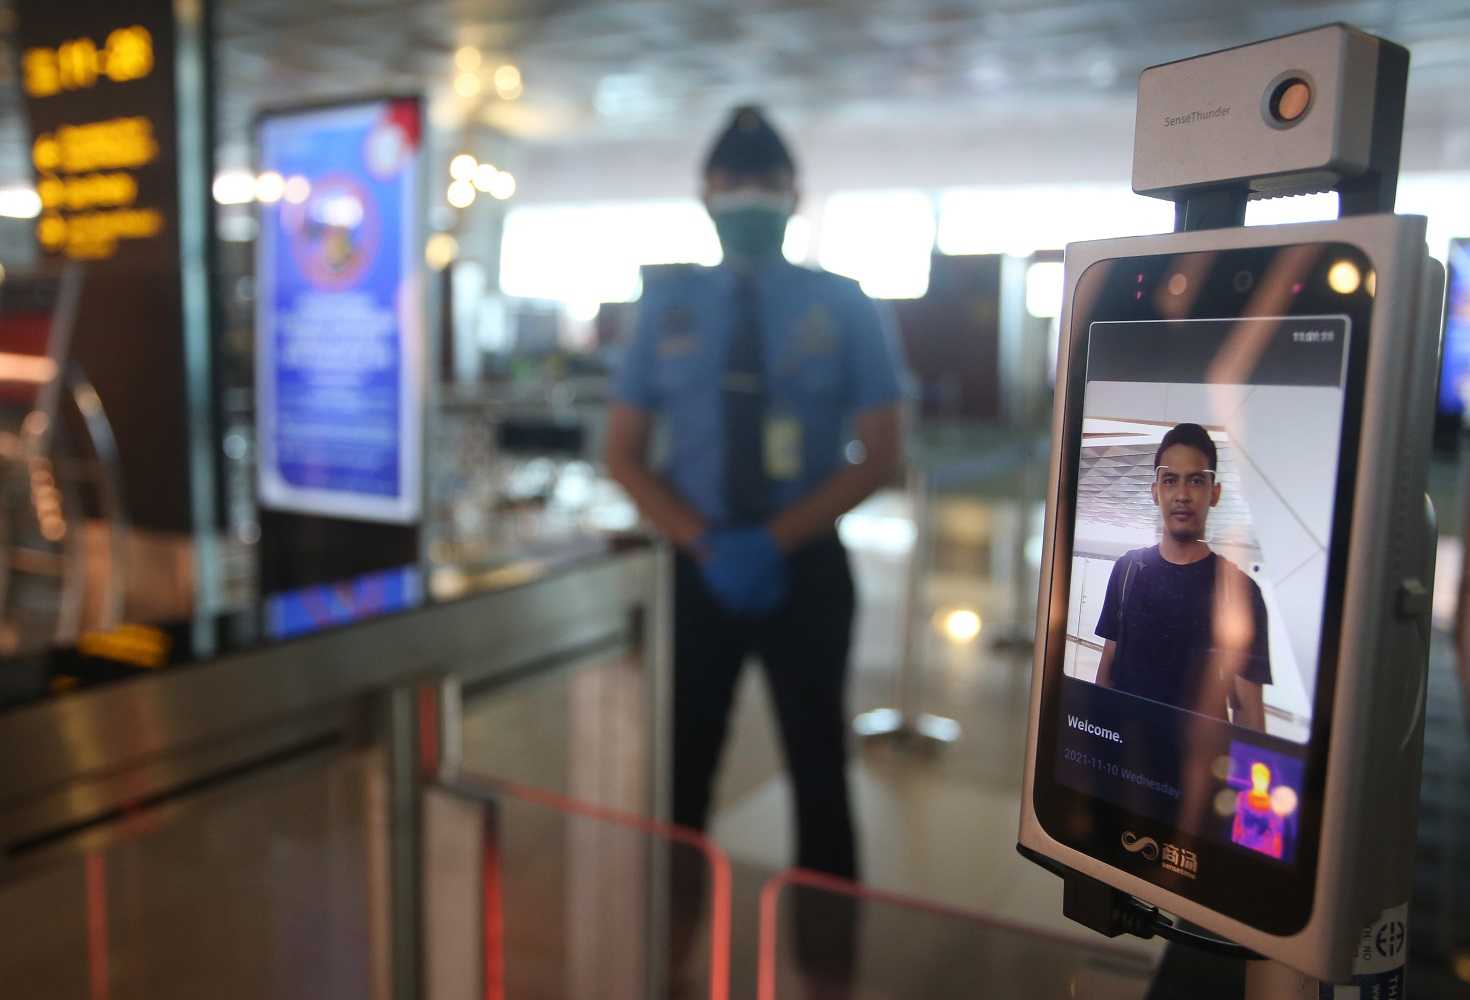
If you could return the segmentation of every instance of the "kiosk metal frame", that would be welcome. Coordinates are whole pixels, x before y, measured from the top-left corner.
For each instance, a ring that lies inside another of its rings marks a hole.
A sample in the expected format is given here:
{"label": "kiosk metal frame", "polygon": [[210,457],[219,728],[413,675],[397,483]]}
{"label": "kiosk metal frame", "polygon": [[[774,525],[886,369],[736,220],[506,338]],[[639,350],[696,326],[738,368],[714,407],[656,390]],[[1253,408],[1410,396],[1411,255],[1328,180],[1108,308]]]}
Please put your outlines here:
{"label": "kiosk metal frame", "polygon": [[[1044,685],[1049,681],[1046,648],[1066,614],[1067,597],[1054,594],[1058,537],[1058,509],[1063,490],[1075,489],[1071,470],[1063,467],[1071,399],[1057,393],[1024,793],[1018,850],[1064,878],[1066,914],[1108,935],[1153,933],[1271,962],[1255,962],[1247,983],[1247,996],[1315,995],[1315,980],[1340,983],[1355,976],[1355,950],[1363,936],[1408,902],[1412,886],[1435,539],[1434,514],[1424,495],[1431,442],[1434,388],[1444,271],[1426,255],[1424,218],[1393,215],[1408,63],[1407,50],[1338,24],[1261,44],[1261,52],[1290,52],[1299,39],[1310,48],[1334,33],[1342,37],[1344,77],[1367,76],[1374,99],[1360,130],[1366,133],[1367,160],[1333,174],[1278,156],[1277,171],[1163,189],[1139,182],[1141,144],[1135,148],[1134,189],[1176,202],[1176,231],[1172,234],[1076,244],[1068,247],[1058,386],[1066,386],[1075,288],[1090,266],[1109,259],[1325,242],[1352,244],[1369,258],[1376,274],[1356,473],[1335,691],[1318,709],[1332,716],[1312,903],[1306,925],[1293,934],[1271,934],[1064,844],[1051,834],[1038,816],[1038,766]],[[1337,221],[1257,228],[1243,227],[1246,199],[1259,193],[1288,194],[1331,188],[1340,191],[1340,217]],[[1200,58],[1218,70],[1252,62],[1248,46]],[[1252,171],[1281,150],[1241,150],[1238,162]],[[1160,918],[1160,908],[1222,937],[1196,935]],[[1345,83],[1339,99],[1354,109]],[[1139,130],[1145,126],[1141,84]],[[1376,51],[1377,65],[1358,65]],[[1179,73],[1181,63],[1155,69]],[[1216,79],[1202,69],[1197,80]]]}

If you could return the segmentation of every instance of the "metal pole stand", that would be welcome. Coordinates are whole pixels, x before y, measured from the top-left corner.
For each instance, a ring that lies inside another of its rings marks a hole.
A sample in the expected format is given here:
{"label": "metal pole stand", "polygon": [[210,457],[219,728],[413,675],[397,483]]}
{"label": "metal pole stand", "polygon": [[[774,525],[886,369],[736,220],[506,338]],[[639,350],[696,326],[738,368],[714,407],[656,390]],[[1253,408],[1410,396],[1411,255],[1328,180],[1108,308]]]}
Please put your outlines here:
{"label": "metal pole stand", "polygon": [[[1013,585],[1013,618],[986,629],[990,648],[1000,652],[1016,653],[1033,649],[1036,643],[1036,596],[1039,578],[1033,578],[1026,545],[1032,536],[1035,510],[1045,504],[1046,478],[1049,467],[1049,438],[1028,438],[1028,447],[1016,480],[1020,514],[1015,530],[1011,532],[1010,573]],[[1044,528],[1037,524],[1035,533],[1038,537]]]}
{"label": "metal pole stand", "polygon": [[916,711],[922,687],[922,655],[927,633],[923,617],[927,608],[925,589],[928,574],[931,531],[929,487],[926,472],[920,460],[909,463],[906,482],[914,526],[914,538],[908,566],[903,610],[901,658],[895,676],[894,705],[861,713],[853,721],[853,730],[865,740],[891,740],[897,743],[928,748],[946,746],[958,740],[962,727],[953,719]]}
{"label": "metal pole stand", "polygon": [[422,932],[425,900],[423,833],[424,791],[435,782],[455,779],[462,761],[461,692],[457,675],[434,674],[376,692],[379,737],[386,755],[387,799],[389,933],[393,1000],[414,1000],[422,996],[425,944]]}

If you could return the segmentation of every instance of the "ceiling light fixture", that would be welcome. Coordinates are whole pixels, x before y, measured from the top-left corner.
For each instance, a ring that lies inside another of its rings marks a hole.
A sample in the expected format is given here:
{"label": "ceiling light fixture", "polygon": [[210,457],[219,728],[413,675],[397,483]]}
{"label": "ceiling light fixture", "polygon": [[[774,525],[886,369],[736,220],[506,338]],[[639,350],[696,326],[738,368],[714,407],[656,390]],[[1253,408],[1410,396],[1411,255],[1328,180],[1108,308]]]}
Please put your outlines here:
{"label": "ceiling light fixture", "polygon": [[466,180],[454,180],[448,187],[446,197],[449,204],[455,208],[462,209],[469,207],[475,201],[476,191],[472,183]]}
{"label": "ceiling light fixture", "polygon": [[263,204],[272,204],[279,201],[284,197],[286,185],[285,178],[277,171],[264,171],[255,178],[255,199]]}
{"label": "ceiling light fixture", "polygon": [[480,163],[473,172],[472,179],[474,186],[483,193],[493,193],[496,178],[500,175],[500,171],[491,163]]}
{"label": "ceiling light fixture", "polygon": [[980,615],[971,608],[957,608],[944,613],[940,619],[940,628],[949,641],[957,645],[967,644],[974,641],[981,632],[983,625]]}
{"label": "ceiling light fixture", "polygon": [[456,50],[454,57],[454,65],[459,71],[469,73],[479,69],[482,59],[480,52],[474,46],[462,46]]}
{"label": "ceiling light fixture", "polygon": [[452,179],[458,181],[468,181],[473,179],[476,173],[478,165],[476,158],[472,155],[467,153],[461,153],[452,158],[449,165],[449,172]]}
{"label": "ceiling light fixture", "polygon": [[303,175],[293,175],[286,180],[284,190],[284,200],[292,204],[301,204],[307,201],[310,195],[311,186],[309,180]]}
{"label": "ceiling light fixture", "polygon": [[478,95],[481,90],[481,81],[476,73],[459,73],[454,80],[454,89],[461,97],[472,98]]}
{"label": "ceiling light fixture", "polygon": [[212,189],[214,200],[221,205],[247,204],[253,200],[255,195],[255,177],[252,172],[241,170],[223,171],[214,178]]}
{"label": "ceiling light fixture", "polygon": [[442,271],[452,263],[457,256],[459,247],[456,239],[453,235],[443,232],[438,232],[431,235],[425,245],[425,259],[428,266],[434,271]]}
{"label": "ceiling light fixture", "polygon": [[522,95],[524,89],[522,75],[518,67],[513,64],[504,64],[497,68],[493,77],[494,86],[498,95],[504,100],[516,100]]}
{"label": "ceiling light fixture", "polygon": [[497,200],[507,200],[515,194],[517,189],[517,183],[513,175],[507,171],[499,171],[491,184],[489,193]]}

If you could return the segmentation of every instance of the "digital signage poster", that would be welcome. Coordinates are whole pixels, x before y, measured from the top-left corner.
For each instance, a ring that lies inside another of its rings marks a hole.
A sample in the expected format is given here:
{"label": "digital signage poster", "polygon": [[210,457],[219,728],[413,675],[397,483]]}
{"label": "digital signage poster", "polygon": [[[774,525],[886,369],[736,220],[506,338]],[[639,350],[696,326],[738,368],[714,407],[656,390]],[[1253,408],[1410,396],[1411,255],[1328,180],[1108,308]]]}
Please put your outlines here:
{"label": "digital signage poster", "polygon": [[422,111],[416,99],[390,99],[268,115],[258,125],[260,171],[271,178],[272,201],[262,204],[257,252],[256,361],[260,499],[265,507],[357,520],[412,523],[420,513],[423,352],[419,239]]}
{"label": "digital signage poster", "polygon": [[317,585],[269,595],[264,604],[266,634],[273,639],[288,639],[417,607],[423,600],[422,577],[415,566],[366,574],[333,584]]}

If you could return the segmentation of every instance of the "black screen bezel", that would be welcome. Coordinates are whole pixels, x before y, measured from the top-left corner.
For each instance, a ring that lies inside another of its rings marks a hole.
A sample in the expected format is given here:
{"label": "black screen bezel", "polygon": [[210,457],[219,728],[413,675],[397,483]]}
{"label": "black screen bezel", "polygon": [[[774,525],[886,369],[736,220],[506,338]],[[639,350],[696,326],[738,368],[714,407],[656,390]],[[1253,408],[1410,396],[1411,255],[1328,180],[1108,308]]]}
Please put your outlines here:
{"label": "black screen bezel", "polygon": [[[1162,253],[1097,261],[1079,277],[1074,291],[1068,339],[1067,381],[1053,531],[1033,798],[1037,821],[1058,842],[1241,922],[1283,937],[1300,931],[1310,920],[1315,895],[1326,769],[1341,634],[1342,610],[1357,469],[1373,301],[1369,280],[1348,296],[1330,290],[1325,275],[1332,262],[1354,260],[1363,275],[1372,275],[1371,259],[1361,248],[1339,241],[1184,253]],[[1310,738],[1305,750],[1297,855],[1290,864],[1181,830],[1064,785],[1055,777],[1062,723],[1060,704],[1064,684],[1086,684],[1064,676],[1065,631],[1069,602],[1089,330],[1093,322],[1344,314],[1350,322],[1327,583]],[[1259,282],[1280,254],[1302,247],[1318,251],[1302,279],[1303,288],[1285,309],[1256,295],[1256,287],[1239,288],[1234,276],[1247,271]],[[1202,862],[1196,879],[1172,872],[1122,848],[1124,830],[1197,851]],[[1176,272],[1204,276],[1199,298],[1187,317],[1162,315],[1156,304],[1159,291]]]}

